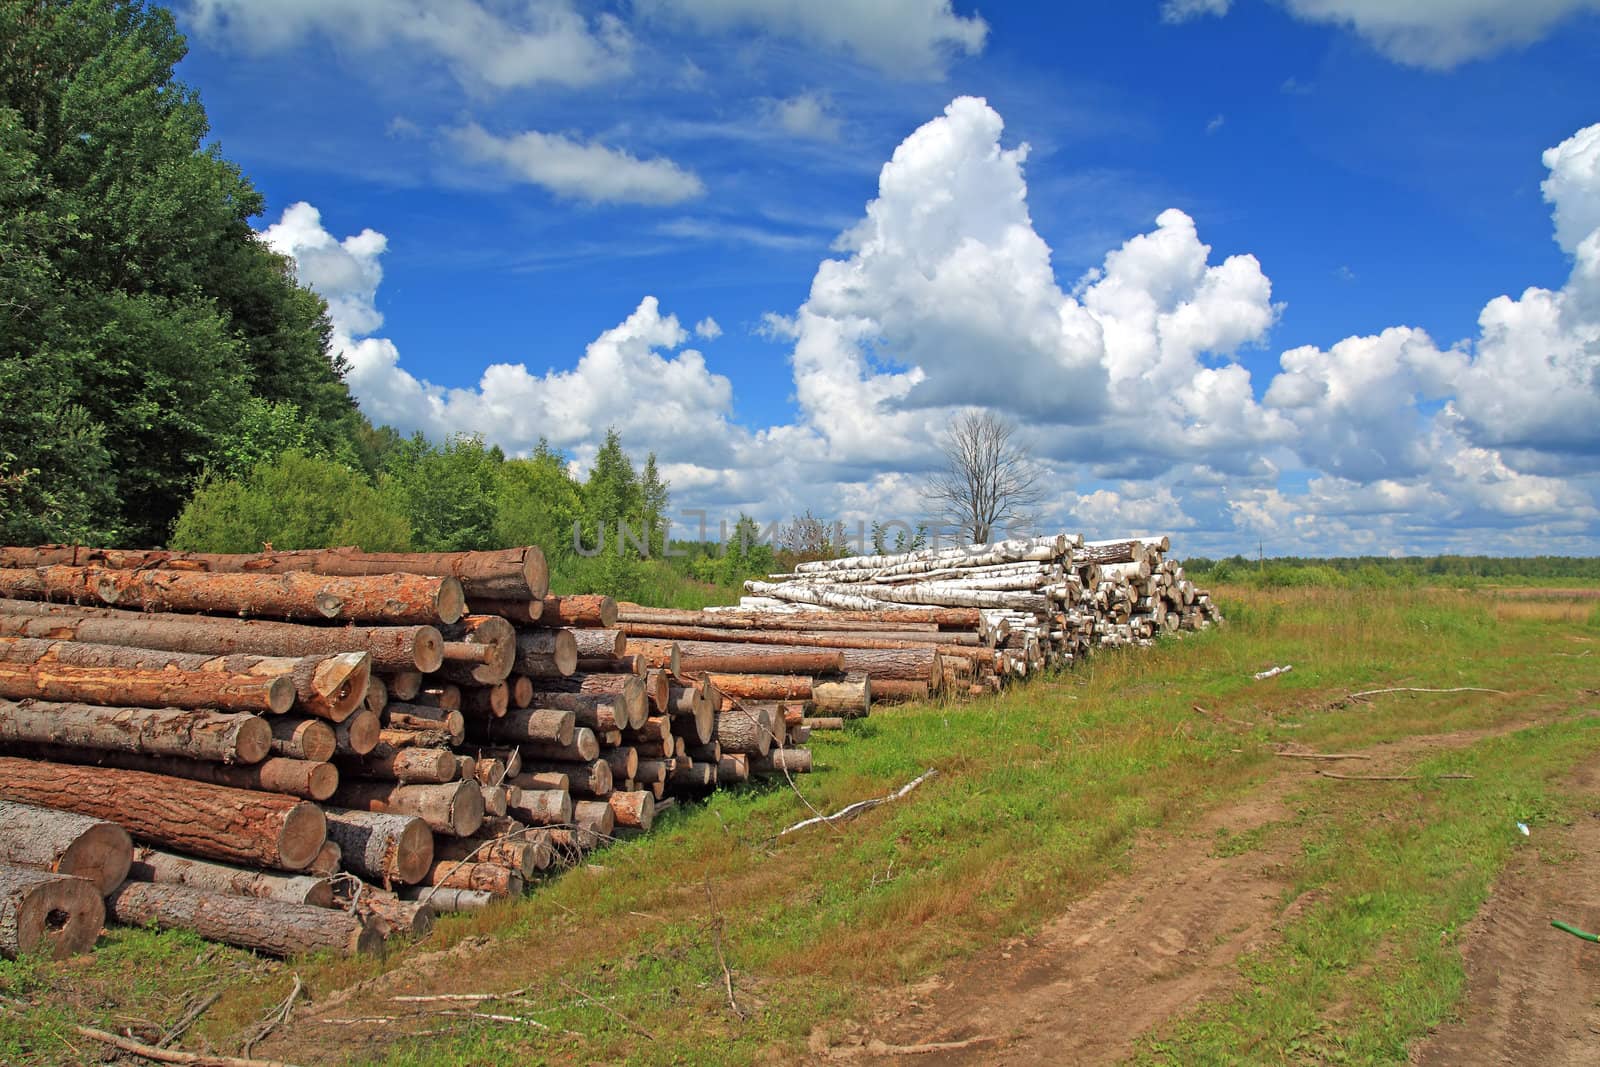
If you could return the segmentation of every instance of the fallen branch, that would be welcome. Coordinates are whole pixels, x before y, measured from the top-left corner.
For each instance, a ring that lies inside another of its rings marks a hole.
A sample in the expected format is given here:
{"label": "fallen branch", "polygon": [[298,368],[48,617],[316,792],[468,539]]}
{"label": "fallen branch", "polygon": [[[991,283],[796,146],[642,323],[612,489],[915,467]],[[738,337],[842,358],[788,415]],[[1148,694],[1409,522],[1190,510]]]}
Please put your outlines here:
{"label": "fallen branch", "polygon": [[871,1055],[915,1055],[959,1051],[981,1045],[997,1043],[1001,1041],[1002,1037],[985,1035],[958,1041],[944,1042],[935,1042],[913,1045],[892,1045],[875,1040],[868,1043],[867,1050]]}
{"label": "fallen branch", "polygon": [[937,775],[937,770],[930,769],[923,774],[905,785],[895,792],[880,798],[874,798],[854,803],[831,815],[822,815],[796,823],[779,832],[779,837],[815,824],[829,824],[846,819],[877,806],[901,799],[925,781]]}
{"label": "fallen branch", "polygon": [[478,993],[423,995],[396,995],[389,998],[392,1002],[409,1003],[460,1002],[475,1003],[479,1002],[512,999],[521,996],[527,992],[527,986],[504,993]]}
{"label": "fallen branch", "polygon": [[[1321,776],[1333,779],[1359,781],[1415,781],[1424,780],[1420,775],[1348,775],[1327,771],[1319,771]],[[1431,780],[1472,780],[1475,776],[1468,774],[1444,774],[1435,776]]]}
{"label": "fallen branch", "polygon": [[1255,680],[1264,680],[1279,676],[1290,672],[1294,669],[1292,664],[1280,666],[1276,666],[1253,675]]}
{"label": "fallen branch", "polygon": [[1478,687],[1430,688],[1408,687],[1391,687],[1353,693],[1349,695],[1348,699],[1360,699],[1375,695],[1398,692],[1439,693],[1478,692],[1502,695],[1507,695],[1504,691]]}
{"label": "fallen branch", "polygon": [[268,1036],[278,1027],[286,1022],[303,988],[301,980],[295,973],[292,989],[280,1006],[259,1023],[244,1043],[242,1051],[247,1058],[254,1046]]}
{"label": "fallen branch", "polygon": [[713,913],[712,919],[715,950],[724,975],[726,994],[730,1008],[739,1019],[744,1020],[746,1015],[736,1002],[730,970],[726,961],[722,945],[722,932],[723,920],[716,903],[708,876],[704,887]]}
{"label": "fallen branch", "polygon": [[110,1045],[119,1050],[154,1062],[191,1065],[199,1067],[294,1067],[282,1061],[253,1059],[211,1054],[198,1054],[163,1048],[141,1042],[135,1039],[76,1024],[72,1029],[80,1035]]}
{"label": "fallen branch", "polygon": [[1312,753],[1278,752],[1274,754],[1280,758],[1335,761],[1342,760],[1367,760],[1373,757],[1363,754],[1331,753]]}
{"label": "fallen branch", "polygon": [[163,1048],[170,1046],[182,1037],[211,1005],[221,998],[222,993],[218,991],[205,996],[187,1010],[183,1016],[156,1042],[156,1047]]}

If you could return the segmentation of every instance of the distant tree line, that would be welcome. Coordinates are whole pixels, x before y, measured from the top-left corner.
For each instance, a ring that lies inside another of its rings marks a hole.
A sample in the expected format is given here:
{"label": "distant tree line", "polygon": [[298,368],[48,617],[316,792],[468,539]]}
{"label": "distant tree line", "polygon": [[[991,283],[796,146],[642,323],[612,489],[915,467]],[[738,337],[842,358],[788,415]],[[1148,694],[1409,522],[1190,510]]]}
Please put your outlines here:
{"label": "distant tree line", "polygon": [[1600,558],[1545,556],[1515,557],[1490,557],[1447,555],[1424,557],[1388,557],[1370,556],[1322,558],[1278,557],[1260,560],[1238,555],[1216,560],[1194,556],[1183,561],[1187,573],[1196,579],[1209,582],[1277,586],[1418,584],[1454,581],[1469,582],[1503,579],[1600,580]]}

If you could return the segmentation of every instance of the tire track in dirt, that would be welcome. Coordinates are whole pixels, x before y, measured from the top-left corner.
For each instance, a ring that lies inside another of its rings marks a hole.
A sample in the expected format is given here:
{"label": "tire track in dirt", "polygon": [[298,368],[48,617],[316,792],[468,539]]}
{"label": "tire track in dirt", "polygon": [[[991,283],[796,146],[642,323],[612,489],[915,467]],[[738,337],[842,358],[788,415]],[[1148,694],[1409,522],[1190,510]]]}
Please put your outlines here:
{"label": "tire track in dirt", "polygon": [[1549,927],[1551,919],[1562,919],[1589,931],[1600,931],[1600,761],[1592,761],[1573,776],[1570,784],[1586,798],[1585,809],[1572,827],[1540,827],[1532,847],[1519,850],[1497,881],[1490,898],[1466,930],[1464,951],[1468,980],[1467,993],[1458,1021],[1445,1025],[1412,1050],[1411,1061],[1421,1067],[1456,1067],[1461,1064],[1494,1063],[1587,1067],[1600,1062],[1600,947]]}
{"label": "tire track in dirt", "polygon": [[[1246,833],[1292,817],[1286,798],[1317,773],[1315,767],[1287,766],[1243,798],[1211,810],[1182,834],[1147,835],[1134,849],[1129,871],[1075,902],[1036,935],[988,951],[882,1005],[869,1022],[851,1025],[840,1042],[830,1044],[820,1027],[809,1043],[812,1056],[862,1062],[937,1064],[1059,1065],[1116,1062],[1132,1053],[1139,1038],[1163,1022],[1237,986],[1239,958],[1274,941],[1283,925],[1316,901],[1298,900],[1283,908],[1288,866],[1299,847],[1289,835],[1268,835],[1262,846],[1232,857],[1215,855],[1216,832]],[[1535,724],[1518,722],[1487,729],[1409,737],[1363,750],[1362,773],[1393,773],[1431,752],[1459,748]]]}

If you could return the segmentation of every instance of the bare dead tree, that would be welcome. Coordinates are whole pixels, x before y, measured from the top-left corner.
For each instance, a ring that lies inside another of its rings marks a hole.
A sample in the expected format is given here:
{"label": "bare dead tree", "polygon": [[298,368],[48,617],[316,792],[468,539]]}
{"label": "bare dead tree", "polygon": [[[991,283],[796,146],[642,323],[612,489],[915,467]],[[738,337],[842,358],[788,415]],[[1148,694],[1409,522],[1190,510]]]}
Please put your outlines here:
{"label": "bare dead tree", "polygon": [[997,526],[1026,518],[1029,511],[1042,500],[1042,491],[1037,485],[1039,474],[1026,449],[1017,441],[1017,428],[1013,423],[990,410],[969,410],[956,419],[940,442],[946,464],[930,478],[924,494],[929,502],[942,510],[947,520],[968,535],[972,543],[989,543]]}

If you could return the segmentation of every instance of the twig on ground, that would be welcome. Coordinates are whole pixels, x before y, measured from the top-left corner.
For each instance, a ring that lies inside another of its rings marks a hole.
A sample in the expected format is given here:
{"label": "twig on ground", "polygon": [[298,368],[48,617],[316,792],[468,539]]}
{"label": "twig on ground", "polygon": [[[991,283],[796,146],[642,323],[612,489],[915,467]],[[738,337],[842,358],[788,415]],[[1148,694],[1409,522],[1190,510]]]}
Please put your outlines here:
{"label": "twig on ground", "polygon": [[1343,753],[1320,753],[1278,752],[1274,754],[1280,758],[1333,761],[1344,760],[1365,760],[1373,758],[1366,754]]}
{"label": "twig on ground", "polygon": [[632,1030],[651,1041],[656,1041],[655,1035],[644,1029],[625,1016],[593,997],[563,980],[557,979],[559,984],[585,1001],[592,1004],[621,1021]]}
{"label": "twig on ground", "polygon": [[995,1035],[985,1035],[958,1041],[944,1042],[934,1042],[912,1045],[892,1045],[877,1041],[870,1041],[866,1048],[871,1055],[918,1055],[962,1050],[980,1045],[997,1043],[1003,1039]]}
{"label": "twig on ground", "polygon": [[392,1002],[408,1003],[463,1002],[471,1003],[512,999],[524,995],[527,991],[527,986],[503,993],[472,993],[425,995],[396,995],[389,998]]}
{"label": "twig on ground", "polygon": [[301,979],[295,973],[292,987],[288,995],[279,1007],[258,1024],[243,1044],[242,1052],[247,1059],[254,1046],[268,1036],[278,1027],[286,1022],[292,1012],[294,1004],[303,989]]}
{"label": "twig on ground", "polygon": [[877,806],[901,799],[925,781],[938,775],[935,769],[930,769],[923,774],[912,780],[895,792],[885,796],[856,802],[831,815],[818,815],[814,818],[801,821],[782,830],[778,836],[782,836],[818,823],[829,824],[846,819]]}
{"label": "twig on ground", "polygon": [[72,1029],[80,1035],[110,1045],[119,1050],[141,1058],[161,1063],[193,1065],[197,1067],[293,1067],[282,1061],[253,1059],[221,1055],[192,1053],[149,1045],[132,1038],[76,1024]]}
{"label": "twig on ground", "polygon": [[725,988],[729,1007],[740,1020],[746,1019],[746,1014],[739,1006],[735,998],[731,974],[723,951],[722,936],[723,919],[717,905],[708,876],[705,882],[705,891],[712,910],[712,927],[716,954],[724,976]]}
{"label": "twig on ground", "polygon": [[1319,771],[1320,775],[1331,779],[1353,781],[1408,781],[1431,780],[1473,780],[1475,776],[1468,774],[1444,774],[1425,779],[1421,776],[1415,775],[1348,775],[1327,771]]}
{"label": "twig on ground", "polygon": [[222,993],[218,990],[202,998],[189,1008],[154,1045],[159,1048],[169,1047],[183,1036],[209,1007],[222,997]]}
{"label": "twig on ground", "polygon": [[1293,669],[1293,664],[1287,664],[1282,666],[1275,666],[1269,669],[1254,674],[1254,680],[1265,680],[1291,672]]}
{"label": "twig on ground", "polygon": [[1399,692],[1436,693],[1476,692],[1507,695],[1503,690],[1475,687],[1433,688],[1406,687],[1389,687],[1348,694],[1348,699],[1361,699],[1376,695]]}

